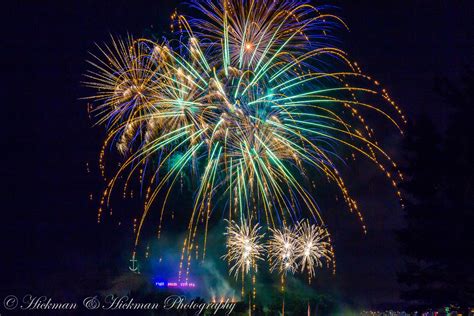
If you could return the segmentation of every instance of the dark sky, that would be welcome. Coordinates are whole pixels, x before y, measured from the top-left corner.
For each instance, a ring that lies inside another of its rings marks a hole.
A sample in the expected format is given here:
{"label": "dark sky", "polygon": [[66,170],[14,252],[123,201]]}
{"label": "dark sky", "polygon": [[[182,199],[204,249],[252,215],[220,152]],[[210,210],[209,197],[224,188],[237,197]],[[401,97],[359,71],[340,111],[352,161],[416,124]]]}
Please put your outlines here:
{"label": "dark sky", "polygon": [[[104,249],[121,240],[116,233],[106,233],[96,223],[96,207],[87,200],[89,192],[97,192],[101,184],[85,173],[85,162],[96,163],[100,137],[104,135],[101,128],[92,128],[86,112],[85,101],[79,99],[89,92],[81,86],[82,74],[87,70],[87,52],[94,49],[94,43],[107,41],[109,34],[124,35],[128,32],[135,35],[159,31],[179,2],[166,0],[137,2],[118,0],[114,1],[22,1],[4,8],[1,61],[2,79],[2,192],[1,240],[2,244],[0,291],[7,293],[16,291],[20,293],[33,289],[40,294],[46,288],[58,292],[61,287],[74,287],[80,276],[93,273],[111,257],[118,261],[119,254],[104,255]],[[473,64],[473,6],[470,1],[327,1],[339,7],[339,12],[352,31],[341,35],[342,45],[362,67],[364,71],[377,78],[412,118],[427,112],[441,127],[446,123],[444,107],[433,91],[433,79],[437,76],[457,77],[464,67]],[[385,188],[378,188],[376,176],[356,170],[365,183],[351,183],[368,212],[369,235],[361,236],[359,222],[342,211],[335,212],[343,219],[338,220],[338,266],[337,283],[344,296],[372,304],[397,300],[399,290],[394,273],[399,267],[398,249],[391,232],[401,224],[401,212],[394,197]]]}

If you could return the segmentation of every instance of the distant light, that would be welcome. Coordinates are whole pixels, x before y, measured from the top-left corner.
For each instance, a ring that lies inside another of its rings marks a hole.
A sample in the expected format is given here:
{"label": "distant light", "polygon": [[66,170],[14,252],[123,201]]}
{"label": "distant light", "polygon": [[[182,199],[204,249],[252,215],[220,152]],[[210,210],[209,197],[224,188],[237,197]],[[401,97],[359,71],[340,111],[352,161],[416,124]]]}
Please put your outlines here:
{"label": "distant light", "polygon": [[154,281],[155,286],[159,287],[160,288],[194,288],[196,287],[196,283],[192,282],[175,282],[173,281],[169,282],[165,280]]}

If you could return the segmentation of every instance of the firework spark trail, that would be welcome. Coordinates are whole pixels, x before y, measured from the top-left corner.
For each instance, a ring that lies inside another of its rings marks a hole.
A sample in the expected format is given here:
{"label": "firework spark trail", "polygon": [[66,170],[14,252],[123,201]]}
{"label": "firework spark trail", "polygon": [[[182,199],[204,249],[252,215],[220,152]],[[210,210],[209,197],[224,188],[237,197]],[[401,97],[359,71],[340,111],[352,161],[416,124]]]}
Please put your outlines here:
{"label": "firework spark trail", "polygon": [[[98,124],[106,125],[108,133],[100,155],[100,168],[107,184],[100,202],[99,221],[103,210],[109,206],[111,194],[121,180],[125,196],[132,177],[137,176],[145,189],[144,210],[137,227],[135,245],[137,246],[145,220],[156,200],[161,204],[159,231],[163,225],[167,201],[176,185],[182,183],[184,173],[196,180],[194,205],[190,215],[183,257],[188,258],[197,244],[198,226],[202,226],[205,252],[209,221],[213,207],[219,203],[229,206],[228,220],[237,219],[240,224],[253,218],[275,229],[308,217],[324,223],[313,188],[321,184],[313,175],[318,173],[338,188],[350,211],[363,218],[356,202],[351,196],[338,167],[349,149],[351,157],[361,156],[368,159],[387,176],[399,195],[397,183],[402,177],[391,158],[378,143],[365,114],[373,112],[400,129],[400,122],[405,120],[400,110],[379,83],[363,73],[345,52],[335,47],[333,34],[338,25],[346,27],[339,18],[304,2],[277,0],[270,2],[255,0],[203,0],[194,2],[195,6],[205,17],[188,19],[175,13],[173,17],[179,27],[179,39],[163,43],[155,43],[146,39],[112,39],[111,44],[98,48],[102,56],[93,55],[90,63],[94,69],[86,74],[86,85],[97,91],[89,98]],[[114,176],[107,177],[105,167],[105,148],[113,143],[124,158]],[[326,253],[311,244],[308,256],[298,247],[304,262],[300,267],[312,275]],[[298,228],[299,240],[324,239],[322,232],[303,222]]]}

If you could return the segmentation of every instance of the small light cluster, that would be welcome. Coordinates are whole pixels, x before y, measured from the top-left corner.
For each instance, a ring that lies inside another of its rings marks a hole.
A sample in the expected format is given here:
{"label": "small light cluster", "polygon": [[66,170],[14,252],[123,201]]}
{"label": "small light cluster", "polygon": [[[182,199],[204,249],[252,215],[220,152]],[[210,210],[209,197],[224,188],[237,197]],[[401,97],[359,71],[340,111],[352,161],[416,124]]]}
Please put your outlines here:
{"label": "small light cluster", "polygon": [[155,286],[159,287],[160,288],[196,288],[196,283],[192,282],[183,282],[169,281],[162,280],[158,281],[155,281]]}

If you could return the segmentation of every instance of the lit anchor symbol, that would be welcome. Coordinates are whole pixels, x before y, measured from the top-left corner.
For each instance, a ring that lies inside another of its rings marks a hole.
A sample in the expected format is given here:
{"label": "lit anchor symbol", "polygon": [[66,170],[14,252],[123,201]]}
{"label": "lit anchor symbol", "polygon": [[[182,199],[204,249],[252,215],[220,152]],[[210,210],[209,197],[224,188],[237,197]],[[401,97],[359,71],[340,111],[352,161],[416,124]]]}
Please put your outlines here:
{"label": "lit anchor symbol", "polygon": [[139,269],[138,261],[134,258],[136,257],[134,255],[131,260],[129,260],[132,264],[133,265],[129,266],[129,270],[135,273],[140,274]]}

